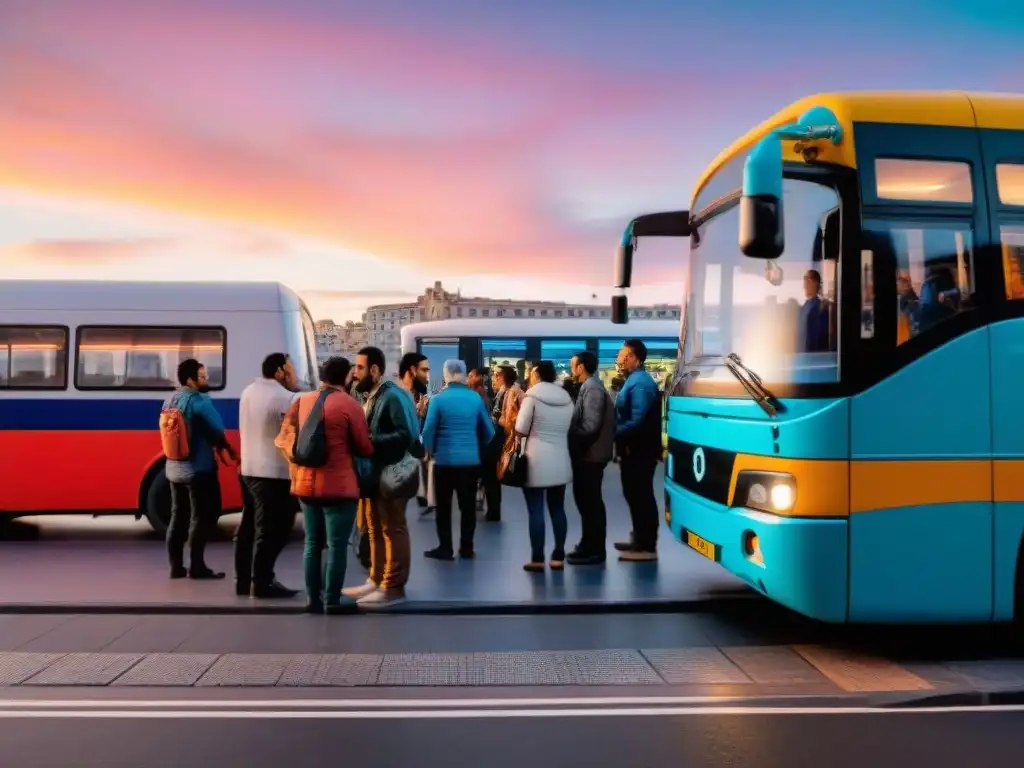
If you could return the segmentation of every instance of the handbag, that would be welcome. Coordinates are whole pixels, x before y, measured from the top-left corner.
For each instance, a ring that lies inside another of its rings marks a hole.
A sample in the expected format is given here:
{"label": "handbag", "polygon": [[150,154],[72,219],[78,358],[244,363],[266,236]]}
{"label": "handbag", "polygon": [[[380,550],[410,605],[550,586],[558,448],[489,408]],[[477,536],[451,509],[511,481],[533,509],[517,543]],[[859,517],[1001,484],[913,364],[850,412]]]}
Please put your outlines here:
{"label": "handbag", "polygon": [[498,466],[498,476],[501,484],[513,487],[521,488],[526,487],[528,478],[527,459],[525,452],[525,438],[520,444],[518,448],[514,446],[503,454]]}
{"label": "handbag", "polygon": [[398,499],[408,499],[416,496],[419,486],[420,460],[406,452],[403,458],[396,462],[383,467],[379,483],[381,496],[385,498]]}

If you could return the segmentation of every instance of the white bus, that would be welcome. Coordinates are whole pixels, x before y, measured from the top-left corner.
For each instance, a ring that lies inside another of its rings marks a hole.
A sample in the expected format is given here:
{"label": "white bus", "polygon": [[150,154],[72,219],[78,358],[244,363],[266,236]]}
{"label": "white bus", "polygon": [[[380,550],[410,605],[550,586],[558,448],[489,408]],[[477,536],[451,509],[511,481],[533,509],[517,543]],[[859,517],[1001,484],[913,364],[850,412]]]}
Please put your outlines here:
{"label": "white bus", "polygon": [[[571,357],[581,351],[588,350],[597,355],[601,377],[608,386],[616,373],[615,362],[619,350],[626,338],[640,338],[648,348],[647,368],[660,384],[671,375],[677,360],[679,321],[641,320],[631,321],[624,336],[624,326],[613,324],[610,320],[529,318],[522,319],[486,318],[482,319],[456,319],[416,323],[402,329],[402,353],[419,352],[427,357],[433,371],[439,372],[446,359],[462,359],[470,369],[492,370],[497,366],[512,365],[522,378],[529,363],[542,360],[553,361],[560,377],[568,376]],[[441,375],[434,375],[431,382],[431,390],[436,393],[442,386]]]}
{"label": "white bus", "polygon": [[[0,519],[49,513],[124,514],[146,517],[156,530],[164,531],[170,518],[170,499],[157,428],[162,401],[177,388],[176,367],[183,359],[196,358],[206,366],[215,403],[226,425],[229,442],[238,445],[238,404],[241,390],[260,375],[262,359],[273,351],[290,354],[303,389],[318,387],[313,321],[296,293],[277,283],[227,283],[44,281],[11,280],[0,284]],[[237,469],[223,468],[221,478],[223,509],[238,509],[241,503]]]}

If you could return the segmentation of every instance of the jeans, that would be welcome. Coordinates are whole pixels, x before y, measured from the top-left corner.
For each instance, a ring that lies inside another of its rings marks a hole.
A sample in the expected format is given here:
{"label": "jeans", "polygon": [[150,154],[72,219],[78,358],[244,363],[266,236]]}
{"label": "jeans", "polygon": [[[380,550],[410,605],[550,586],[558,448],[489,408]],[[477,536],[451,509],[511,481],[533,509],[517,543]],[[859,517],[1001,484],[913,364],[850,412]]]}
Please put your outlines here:
{"label": "jeans", "polygon": [[243,508],[240,521],[234,537],[236,581],[242,585],[253,583],[258,587],[269,587],[275,579],[274,566],[294,527],[297,505],[295,498],[290,495],[290,480],[241,476]]}
{"label": "jeans", "polygon": [[607,516],[602,490],[605,463],[580,461],[573,462],[573,493],[575,502],[581,517],[582,534],[579,547],[580,553],[589,556],[605,555]]}
{"label": "jeans", "polygon": [[206,545],[216,525],[221,512],[221,491],[218,472],[216,470],[196,474],[186,482],[171,482],[171,516],[166,536],[166,545],[171,568],[180,568],[184,566],[184,548],[187,541],[190,552],[190,570],[196,573],[209,571],[204,558]]}
{"label": "jeans", "polygon": [[659,527],[659,514],[654,492],[654,477],[658,461],[653,459],[624,456],[621,461],[621,477],[623,494],[628,505],[632,521],[635,548],[643,552],[656,552]]}
{"label": "jeans", "polygon": [[476,486],[480,471],[480,466],[443,466],[435,464],[434,470],[436,513],[436,528],[438,539],[438,549],[448,553],[453,553],[452,528],[452,506],[453,494],[457,498],[460,515],[460,550],[473,551],[476,523],[476,508],[475,504]]}
{"label": "jeans", "polygon": [[545,533],[544,507],[546,500],[555,540],[555,545],[552,555],[552,560],[563,560],[567,530],[567,521],[565,509],[565,485],[546,488],[523,488],[529,519],[529,531],[531,546],[531,563],[544,563]]}
{"label": "jeans", "polygon": [[[357,500],[337,500],[325,502],[310,499],[301,503],[305,529],[304,576],[308,600],[312,603],[321,602],[328,606],[339,605],[347,564],[348,545],[357,514]],[[325,543],[327,548],[326,569],[325,577],[322,559],[322,553]]]}

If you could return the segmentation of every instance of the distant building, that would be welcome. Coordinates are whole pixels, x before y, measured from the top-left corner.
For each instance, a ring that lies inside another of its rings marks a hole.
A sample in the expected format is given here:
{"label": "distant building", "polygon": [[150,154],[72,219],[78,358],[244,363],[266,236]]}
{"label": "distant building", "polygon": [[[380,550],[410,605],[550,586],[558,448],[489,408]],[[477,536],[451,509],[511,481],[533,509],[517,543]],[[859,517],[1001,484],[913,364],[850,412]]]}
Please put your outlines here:
{"label": "distant building", "polygon": [[342,325],[335,324],[333,320],[326,319],[315,322],[316,352],[318,361],[322,363],[328,358],[334,355],[354,356],[358,350],[368,344],[368,336],[366,324],[362,322],[355,322],[349,321]]}
{"label": "distant building", "polygon": [[[401,351],[401,329],[410,323],[457,318],[548,318],[552,319],[577,318],[608,318],[610,311],[608,305],[586,304],[572,304],[561,302],[465,297],[459,292],[447,292],[439,281],[412,302],[370,306],[363,317],[369,344],[380,348],[384,353],[389,371],[396,370]],[[630,317],[638,319],[680,319],[680,305],[665,305],[630,307]]]}

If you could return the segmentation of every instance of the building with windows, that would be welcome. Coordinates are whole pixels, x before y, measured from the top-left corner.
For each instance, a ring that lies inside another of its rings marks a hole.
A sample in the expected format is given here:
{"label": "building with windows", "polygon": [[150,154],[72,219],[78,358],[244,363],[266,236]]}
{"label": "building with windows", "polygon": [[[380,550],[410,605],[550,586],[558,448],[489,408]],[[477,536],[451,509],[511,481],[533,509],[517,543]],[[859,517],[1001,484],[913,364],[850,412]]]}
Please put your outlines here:
{"label": "building with windows", "polygon": [[[368,308],[364,318],[369,344],[378,347],[384,352],[389,371],[395,369],[401,354],[401,330],[407,325],[420,322],[461,318],[531,318],[556,320],[563,319],[609,319],[611,310],[604,304],[573,304],[562,302],[464,297],[459,291],[453,292],[446,291],[439,280],[413,301],[397,304],[374,305]],[[672,320],[679,321],[681,314],[680,305],[662,305],[629,307],[631,319]]]}
{"label": "building with windows", "polygon": [[319,362],[323,362],[333,355],[344,355],[350,357],[354,356],[358,350],[368,344],[367,325],[363,322],[357,322],[349,321],[343,324],[336,324],[332,319],[315,321],[316,354]]}

